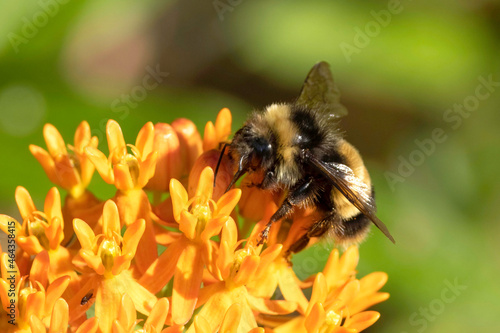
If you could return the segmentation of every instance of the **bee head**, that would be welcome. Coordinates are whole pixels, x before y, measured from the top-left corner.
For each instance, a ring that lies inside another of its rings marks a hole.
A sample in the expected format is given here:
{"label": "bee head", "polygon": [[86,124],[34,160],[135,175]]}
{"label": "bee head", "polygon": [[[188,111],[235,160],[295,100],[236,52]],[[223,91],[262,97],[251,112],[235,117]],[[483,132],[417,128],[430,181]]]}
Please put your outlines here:
{"label": "bee head", "polygon": [[236,132],[230,147],[230,155],[232,159],[238,163],[238,168],[228,189],[232,187],[237,180],[246,172],[263,171],[268,170],[274,164],[273,159],[273,145],[270,139],[264,135],[255,131],[255,126],[247,125]]}

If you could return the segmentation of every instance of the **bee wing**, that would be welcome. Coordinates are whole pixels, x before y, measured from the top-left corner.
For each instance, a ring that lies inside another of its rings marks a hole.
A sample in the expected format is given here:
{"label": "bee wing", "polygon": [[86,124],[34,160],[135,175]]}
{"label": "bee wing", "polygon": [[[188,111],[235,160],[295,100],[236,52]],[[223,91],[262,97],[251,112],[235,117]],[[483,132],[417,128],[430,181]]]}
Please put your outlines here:
{"label": "bee wing", "polygon": [[307,76],[296,104],[305,106],[305,107],[316,110],[320,110],[329,114],[336,119],[347,115],[348,113],[347,109],[340,103],[340,93],[338,87],[335,85],[328,63],[323,61],[316,64],[310,71]]}
{"label": "bee wing", "polygon": [[307,153],[307,156],[312,164],[324,175],[330,180],[337,190],[339,190],[359,211],[370,219],[384,234],[388,238],[394,243],[396,242],[385,225],[375,214],[375,207],[373,199],[368,193],[370,193],[368,186],[359,179],[348,166],[340,163],[326,162],[319,160]]}

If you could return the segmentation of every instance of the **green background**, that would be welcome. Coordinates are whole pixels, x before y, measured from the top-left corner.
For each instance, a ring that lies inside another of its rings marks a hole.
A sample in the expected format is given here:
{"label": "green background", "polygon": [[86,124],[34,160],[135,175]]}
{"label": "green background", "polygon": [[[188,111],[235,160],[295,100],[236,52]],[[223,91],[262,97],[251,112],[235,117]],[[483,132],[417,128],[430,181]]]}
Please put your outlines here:
{"label": "green background", "polygon": [[[187,1],[19,1],[9,0],[0,2],[0,212],[19,217],[13,196],[17,184],[27,188],[40,208],[51,184],[27,148],[30,143],[45,147],[42,135],[43,123],[54,123],[69,144],[80,121],[88,120],[94,135],[100,136],[100,148],[106,151],[103,126],[110,117],[120,122],[127,141],[132,143],[145,121],[168,122],[183,116],[195,121],[201,132],[207,120],[214,120],[221,107],[229,107],[233,114],[233,131],[240,127],[249,111],[277,101],[291,101],[297,95],[307,72],[317,60],[329,62],[350,114],[341,123],[347,139],[361,151],[375,184],[380,217],[388,226],[398,243],[394,246],[375,229],[360,248],[359,277],[378,270],[388,272],[390,282],[383,288],[392,295],[388,301],[375,307],[383,316],[368,332],[464,332],[476,329],[492,332],[499,328],[500,290],[498,283],[500,251],[498,215],[500,188],[497,178],[499,155],[500,87],[478,88],[481,78],[500,80],[500,3],[496,1],[273,1],[255,0]],[[138,92],[149,70],[156,68],[168,73],[159,86],[132,100],[133,104],[125,106],[122,96]],[[311,249],[295,257],[295,267],[306,275],[322,267],[324,252]],[[95,174],[90,187],[101,199],[115,192]],[[448,110],[466,103],[471,111],[460,114]],[[413,170],[402,170],[401,161],[414,161]],[[441,142],[431,141],[434,130],[441,129]],[[489,95],[480,100],[474,97],[477,89]],[[449,283],[464,286],[453,294]],[[402,177],[391,184],[387,175]],[[427,153],[417,144],[424,141]]]}

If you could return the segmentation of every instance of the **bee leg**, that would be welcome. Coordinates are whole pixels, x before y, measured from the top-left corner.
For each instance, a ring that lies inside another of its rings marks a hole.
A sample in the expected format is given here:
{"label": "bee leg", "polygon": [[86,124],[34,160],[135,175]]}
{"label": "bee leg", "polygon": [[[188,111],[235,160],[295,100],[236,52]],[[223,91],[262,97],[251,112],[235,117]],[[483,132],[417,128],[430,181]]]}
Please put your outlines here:
{"label": "bee leg", "polygon": [[258,246],[262,244],[266,241],[271,227],[273,223],[279,220],[290,213],[293,209],[293,207],[299,204],[308,198],[313,193],[315,189],[314,184],[314,179],[311,177],[306,178],[294,186],[289,192],[287,196],[281,205],[275,213],[271,217],[265,228],[261,233],[261,238],[258,243]]}
{"label": "bee leg", "polygon": [[318,221],[314,223],[306,233],[294,243],[288,249],[285,256],[291,255],[291,253],[295,253],[299,252],[305,248],[309,242],[311,237],[320,237],[324,235],[327,231],[331,229],[332,225],[336,219],[337,214],[331,214]]}

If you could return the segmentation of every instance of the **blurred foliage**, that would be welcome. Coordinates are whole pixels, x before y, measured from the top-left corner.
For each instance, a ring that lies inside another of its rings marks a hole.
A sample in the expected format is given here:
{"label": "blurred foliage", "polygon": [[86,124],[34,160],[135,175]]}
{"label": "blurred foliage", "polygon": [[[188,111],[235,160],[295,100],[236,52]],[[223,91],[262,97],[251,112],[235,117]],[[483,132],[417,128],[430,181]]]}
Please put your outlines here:
{"label": "blurred foliage", "polygon": [[[361,247],[360,275],[375,270],[387,271],[390,278],[385,290],[391,292],[391,300],[377,307],[383,317],[369,332],[443,332],[498,329],[497,315],[500,311],[500,291],[496,278],[500,273],[500,245],[496,238],[500,231],[496,204],[500,204],[500,184],[497,180],[500,138],[498,109],[500,94],[498,87],[453,129],[444,117],[446,110],[474,95],[480,77],[500,80],[500,2],[492,0],[468,1],[401,1],[398,14],[391,14],[386,24],[375,23],[375,17],[391,6],[389,1],[221,1],[226,7],[218,12],[214,1],[79,1],[33,0],[20,1],[8,0],[0,4],[0,140],[3,157],[1,164],[0,211],[18,217],[13,191],[17,185],[26,186],[39,206],[52,185],[28,150],[29,143],[45,147],[42,135],[43,123],[50,122],[58,128],[67,142],[71,142],[75,128],[83,120],[87,120],[100,140],[100,148],[105,150],[104,125],[109,117],[118,120],[129,143],[146,121],[169,122],[179,117],[192,118],[202,131],[206,121],[213,120],[221,107],[229,107],[234,114],[233,131],[240,127],[249,111],[275,101],[290,101],[298,92],[307,72],[316,61],[325,60],[329,62],[350,114],[341,124],[347,137],[363,154],[376,188],[379,215],[395,235],[397,246],[391,245],[376,229]],[[401,157],[407,159],[418,147],[415,140],[430,139],[435,128],[442,128],[447,138],[407,177],[392,186],[387,180],[387,171],[397,174]],[[159,85],[131,104],[124,104],[122,97],[138,90],[149,71],[158,68],[169,73]],[[341,45],[355,45],[358,32],[370,26],[377,27],[368,44],[346,58]],[[319,266],[325,256],[312,248],[298,255],[294,261],[296,269],[306,269],[312,257]],[[468,287],[450,303],[439,303],[447,285],[456,281]],[[112,195],[111,190],[96,173],[90,188],[102,197]],[[430,308],[427,318],[420,311]]]}

